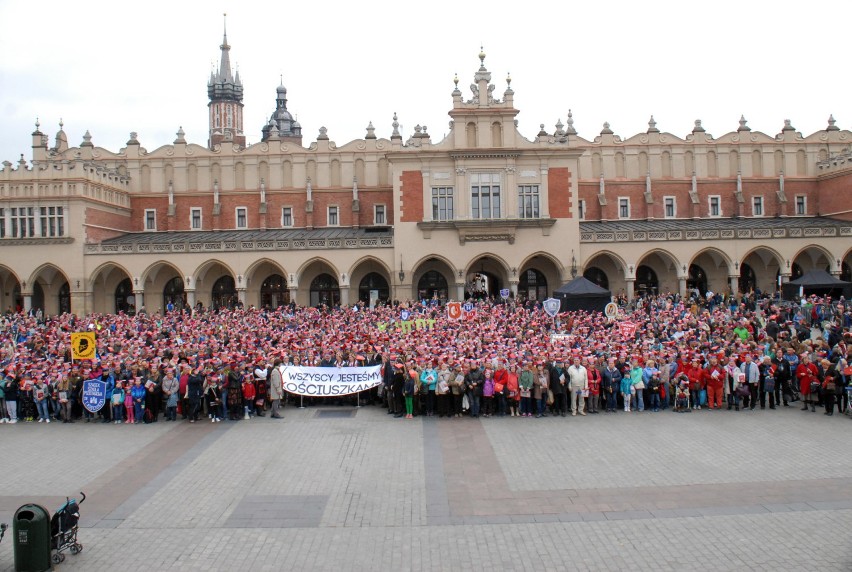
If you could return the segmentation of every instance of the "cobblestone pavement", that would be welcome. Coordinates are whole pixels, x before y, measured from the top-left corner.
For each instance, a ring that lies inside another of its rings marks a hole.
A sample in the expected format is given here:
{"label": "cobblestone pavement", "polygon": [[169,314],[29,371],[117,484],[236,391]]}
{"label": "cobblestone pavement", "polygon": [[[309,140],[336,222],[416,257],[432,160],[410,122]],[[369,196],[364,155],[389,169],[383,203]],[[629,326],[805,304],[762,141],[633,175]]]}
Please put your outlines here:
{"label": "cobblestone pavement", "polygon": [[[42,502],[51,512],[69,495],[86,492],[79,538],[86,548],[79,556],[69,555],[57,569],[80,570],[496,570],[852,570],[852,490],[851,419],[784,409],[778,411],[606,414],[574,418],[393,419],[378,407],[364,407],[351,418],[319,416],[320,409],[286,409],[285,419],[195,424],[162,422],[146,426],[23,424],[0,427],[0,521],[9,523],[16,508],[25,502]],[[12,532],[0,544],[0,571],[13,569]]]}

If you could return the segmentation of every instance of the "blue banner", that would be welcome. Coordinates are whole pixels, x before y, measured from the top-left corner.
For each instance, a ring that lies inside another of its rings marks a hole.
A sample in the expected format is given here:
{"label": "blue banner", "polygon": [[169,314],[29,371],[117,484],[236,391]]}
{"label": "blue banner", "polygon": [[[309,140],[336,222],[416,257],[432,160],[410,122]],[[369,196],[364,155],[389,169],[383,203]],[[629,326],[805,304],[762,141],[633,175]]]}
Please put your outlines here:
{"label": "blue banner", "polygon": [[82,404],[90,412],[94,413],[100,410],[106,404],[106,382],[99,379],[85,380],[83,386]]}

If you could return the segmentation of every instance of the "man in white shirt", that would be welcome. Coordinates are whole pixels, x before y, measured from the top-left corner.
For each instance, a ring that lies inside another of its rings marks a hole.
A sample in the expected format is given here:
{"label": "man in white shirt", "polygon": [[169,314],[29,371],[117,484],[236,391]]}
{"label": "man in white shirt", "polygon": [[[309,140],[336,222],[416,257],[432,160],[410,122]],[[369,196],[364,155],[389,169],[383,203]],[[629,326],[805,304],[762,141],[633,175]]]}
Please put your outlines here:
{"label": "man in white shirt", "polygon": [[584,392],[588,390],[588,373],[586,368],[581,365],[579,356],[573,357],[573,364],[567,369],[571,398],[572,416],[576,416],[578,411],[581,415],[586,416],[584,409],[585,407]]}

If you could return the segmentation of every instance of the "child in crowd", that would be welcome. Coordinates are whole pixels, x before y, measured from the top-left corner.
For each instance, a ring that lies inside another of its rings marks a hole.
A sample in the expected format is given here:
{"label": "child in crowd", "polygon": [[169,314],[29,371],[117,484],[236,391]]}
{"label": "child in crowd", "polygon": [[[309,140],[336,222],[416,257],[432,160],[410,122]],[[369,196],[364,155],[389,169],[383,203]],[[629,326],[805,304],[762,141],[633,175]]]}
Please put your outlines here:
{"label": "child in crowd", "polygon": [[137,376],[134,380],[134,384],[130,391],[133,399],[134,413],[134,423],[139,424],[140,420],[144,420],[144,413],[146,393],[147,393],[146,389],[142,384],[142,378]]}
{"label": "child in crowd", "polygon": [[125,418],[125,424],[130,424],[134,423],[134,411],[133,398],[131,392],[131,387],[127,387],[127,388],[124,394],[124,405],[126,413]]}
{"label": "child in crowd", "polygon": [[690,397],[689,380],[685,373],[678,376],[679,382],[676,397],[676,412],[686,412],[690,411],[689,404],[690,406]]}
{"label": "child in crowd", "polygon": [[244,403],[244,419],[248,420],[251,416],[251,414],[254,410],[254,404],[256,393],[253,381],[253,377],[251,373],[246,372],[243,377],[242,386],[242,392]]}
{"label": "child in crowd", "polygon": [[490,368],[486,368],[484,373],[483,394],[483,417],[489,418],[493,414],[494,398],[494,390],[493,373]]}
{"label": "child in crowd", "polygon": [[115,424],[121,424],[123,416],[122,411],[124,407],[125,397],[125,392],[123,388],[123,381],[117,380],[111,396],[111,404],[113,412],[113,419]]}
{"label": "child in crowd", "polygon": [[32,395],[37,409],[38,419],[39,423],[43,422],[50,423],[49,406],[49,399],[50,389],[43,379],[38,379],[34,385],[32,391]]}

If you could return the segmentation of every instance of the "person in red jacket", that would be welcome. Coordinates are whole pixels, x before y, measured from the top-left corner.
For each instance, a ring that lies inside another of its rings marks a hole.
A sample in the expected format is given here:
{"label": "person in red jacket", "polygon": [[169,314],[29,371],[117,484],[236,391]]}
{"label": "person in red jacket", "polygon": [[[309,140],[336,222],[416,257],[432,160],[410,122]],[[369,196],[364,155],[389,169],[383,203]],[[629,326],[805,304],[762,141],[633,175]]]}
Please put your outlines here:
{"label": "person in red jacket", "polygon": [[703,381],[707,390],[707,404],[709,409],[719,410],[722,405],[725,374],[724,368],[718,362],[718,357],[715,355],[711,355],[708,367],[702,371]]}
{"label": "person in red jacket", "polygon": [[[799,382],[800,391],[804,405],[802,409],[805,412],[810,404],[810,411],[815,413],[815,405],[818,398],[818,388],[819,382],[818,377],[819,371],[816,365],[812,364],[807,352],[801,355],[800,363],[796,369],[795,375]],[[812,384],[817,383],[817,389],[816,393],[812,393]]]}
{"label": "person in red jacket", "polygon": [[693,409],[701,410],[700,397],[701,390],[705,389],[703,370],[701,367],[700,357],[695,357],[691,360],[689,368],[685,372],[689,380],[690,396],[692,400]]}
{"label": "person in red jacket", "polygon": [[244,419],[250,419],[250,415],[254,410],[254,403],[256,395],[256,389],[255,387],[252,373],[245,372],[242,381],[242,392],[244,407]]}

